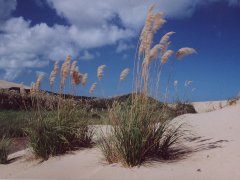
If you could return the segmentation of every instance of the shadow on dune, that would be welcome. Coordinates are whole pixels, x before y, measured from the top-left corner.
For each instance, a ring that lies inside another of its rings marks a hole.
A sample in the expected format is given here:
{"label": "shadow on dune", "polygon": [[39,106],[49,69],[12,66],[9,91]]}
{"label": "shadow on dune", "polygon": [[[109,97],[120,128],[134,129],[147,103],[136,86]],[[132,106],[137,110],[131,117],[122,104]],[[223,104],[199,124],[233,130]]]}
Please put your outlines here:
{"label": "shadow on dune", "polygon": [[212,138],[194,137],[190,137],[192,138],[186,138],[185,141],[189,144],[188,146],[184,146],[172,148],[169,152],[169,156],[165,159],[156,157],[147,159],[143,165],[143,166],[150,167],[155,166],[157,162],[164,163],[172,163],[180,161],[186,159],[190,156],[197,152],[209,150],[217,148],[223,148],[223,144],[229,142],[228,140],[222,140],[212,141]]}

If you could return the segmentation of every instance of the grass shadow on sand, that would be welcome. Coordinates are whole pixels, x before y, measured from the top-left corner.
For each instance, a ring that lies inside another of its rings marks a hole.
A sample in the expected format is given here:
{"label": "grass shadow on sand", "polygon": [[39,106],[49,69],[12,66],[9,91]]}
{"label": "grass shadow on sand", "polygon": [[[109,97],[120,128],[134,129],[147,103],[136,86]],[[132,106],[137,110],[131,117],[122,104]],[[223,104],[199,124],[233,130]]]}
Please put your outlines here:
{"label": "grass shadow on sand", "polygon": [[173,163],[186,159],[190,156],[197,152],[209,150],[217,148],[223,148],[223,144],[229,142],[228,140],[221,140],[213,141],[212,138],[195,137],[191,137],[184,140],[189,144],[190,142],[190,145],[173,148],[169,151],[170,155],[171,158],[167,159],[166,159],[155,157],[147,159],[142,165],[146,167],[152,167],[158,165],[160,164],[158,163]]}

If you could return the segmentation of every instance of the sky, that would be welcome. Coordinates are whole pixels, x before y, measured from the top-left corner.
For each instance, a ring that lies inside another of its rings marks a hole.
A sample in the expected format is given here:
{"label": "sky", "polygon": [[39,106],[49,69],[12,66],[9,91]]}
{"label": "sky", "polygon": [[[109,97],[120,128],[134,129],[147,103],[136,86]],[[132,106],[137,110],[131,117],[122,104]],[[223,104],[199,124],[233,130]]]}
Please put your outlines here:
{"label": "sky", "polygon": [[[177,32],[171,38],[171,49],[175,51],[182,47],[191,47],[196,49],[198,53],[177,61],[173,58],[166,64],[161,75],[160,88],[161,93],[165,93],[166,85],[169,84],[170,100],[173,95],[173,81],[178,80],[178,90],[180,98],[193,101],[221,100],[230,98],[239,94],[240,88],[240,0],[124,0],[36,0],[0,0],[0,79],[16,82],[23,82],[28,85],[35,81],[38,73],[45,73],[45,78],[42,83],[42,89],[50,90],[48,78],[55,61],[62,63],[67,55],[71,55],[73,60],[77,60],[79,68],[82,73],[88,73],[89,77],[86,87],[77,87],[77,95],[89,95],[88,91],[92,83],[97,82],[97,88],[93,96],[113,96],[131,92],[132,86],[134,58],[140,32],[145,20],[148,6],[155,2],[155,11],[164,11],[167,22],[157,33],[153,41],[158,42],[165,33],[171,31]],[[103,63],[106,67],[103,80],[99,82],[96,76],[96,68]],[[125,68],[130,68],[131,72],[123,82],[119,82],[119,74]],[[188,80],[193,82],[187,90],[184,84]],[[58,91],[60,84],[56,84],[53,90]],[[170,61],[176,61],[173,68]],[[170,74],[170,83],[167,82]]]}

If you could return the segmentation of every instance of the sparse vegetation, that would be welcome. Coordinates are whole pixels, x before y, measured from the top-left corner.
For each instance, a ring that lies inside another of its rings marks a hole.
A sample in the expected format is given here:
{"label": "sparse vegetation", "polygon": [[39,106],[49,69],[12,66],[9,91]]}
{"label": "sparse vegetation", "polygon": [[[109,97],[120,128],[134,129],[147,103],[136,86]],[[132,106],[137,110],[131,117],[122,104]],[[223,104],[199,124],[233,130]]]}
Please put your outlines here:
{"label": "sparse vegetation", "polygon": [[240,97],[238,96],[234,96],[236,97],[230,98],[227,102],[227,104],[230,106],[238,104],[237,103],[240,99]]}
{"label": "sparse vegetation", "polygon": [[[155,157],[162,159],[171,159],[173,155],[171,150],[181,142],[181,138],[185,135],[181,124],[177,124],[173,123],[172,118],[179,114],[179,112],[171,116],[169,114],[169,109],[167,104],[162,104],[160,109],[159,107],[159,103],[157,103],[147,96],[152,93],[158,94],[158,89],[160,77],[160,70],[167,62],[173,54],[174,50],[168,50],[170,43],[168,38],[175,33],[173,32],[166,33],[161,39],[159,43],[153,46],[153,39],[154,35],[157,31],[166,21],[163,17],[163,13],[153,13],[154,6],[150,6],[145,24],[139,39],[138,56],[135,63],[136,72],[135,77],[134,91],[130,100],[125,103],[116,102],[108,109],[108,119],[110,126],[106,133],[102,133],[100,146],[106,160],[110,163],[117,162],[121,162],[123,165],[131,167],[139,165],[147,159]],[[180,59],[185,56],[197,52],[192,48],[185,47],[178,50],[176,54],[177,59]],[[190,107],[182,104],[177,107],[184,111],[193,111]],[[155,77],[153,73],[156,69],[157,73]],[[156,82],[151,81],[156,78]],[[154,64],[150,63],[155,60]],[[153,85],[149,83],[155,83]]]}
{"label": "sparse vegetation", "polygon": [[179,126],[175,127],[176,126],[171,125],[171,119],[167,118],[164,109],[156,112],[156,108],[159,104],[150,103],[150,101],[146,102],[142,97],[139,97],[137,101],[133,104],[128,105],[125,103],[120,104],[116,102],[111,109],[109,109],[109,117],[110,126],[106,134],[102,134],[101,142],[100,147],[106,159],[110,163],[117,162],[121,162],[126,166],[130,166],[130,167],[139,165],[148,158],[157,157],[157,158],[170,159],[171,157],[171,150],[181,138],[183,132]]}
{"label": "sparse vegetation", "polygon": [[26,129],[26,132],[29,138],[30,144],[34,152],[37,156],[47,160],[51,156],[53,156],[65,153],[67,151],[76,149],[80,147],[90,147],[92,143],[92,139],[93,131],[88,125],[88,121],[89,119],[87,114],[84,108],[76,106],[74,106],[72,100],[62,100],[58,111],[54,111],[50,113],[46,113],[40,112],[41,114],[36,113],[31,120],[36,119],[35,126]]}
{"label": "sparse vegetation", "polygon": [[[158,94],[158,88],[161,74],[160,71],[173,55],[174,51],[168,49],[170,44],[170,38],[175,32],[167,32],[154,47],[153,42],[154,35],[166,21],[162,12],[154,13],[153,10],[154,6],[150,6],[147,18],[139,40],[138,55],[135,62],[134,77],[134,88],[132,93],[125,97],[118,97],[111,99],[100,99],[92,101],[96,104],[89,104],[76,98],[75,94],[76,86],[80,85],[85,86],[88,77],[87,73],[83,74],[78,70],[77,61],[71,62],[71,57],[67,56],[61,67],[60,74],[60,86],[58,95],[44,92],[41,89],[41,83],[44,77],[40,74],[35,83],[31,83],[31,88],[29,94],[25,90],[22,83],[18,96],[18,101],[22,106],[22,110],[30,111],[28,116],[23,121],[29,124],[14,125],[13,130],[9,129],[5,132],[10,137],[27,135],[31,147],[36,156],[45,160],[52,156],[63,154],[70,150],[74,150],[80,147],[90,147],[92,144],[92,139],[94,131],[91,125],[96,122],[109,124],[107,132],[103,132],[100,138],[101,140],[99,145],[106,159],[109,163],[120,162],[126,166],[133,167],[141,164],[147,159],[155,158],[166,159],[170,159],[174,158],[172,151],[180,143],[185,131],[181,125],[172,121],[175,116],[185,113],[195,113],[193,106],[183,103],[178,103],[175,109],[169,107],[167,103],[162,103],[149,96],[153,93]],[[179,49],[176,53],[176,58],[180,59],[185,56],[196,53],[195,49],[187,47]],[[49,78],[50,89],[53,88],[59,70],[58,63],[55,63]],[[100,82],[104,76],[104,71],[107,65],[100,65],[97,70],[97,77]],[[71,84],[72,95],[63,95],[67,79]],[[129,69],[125,68],[120,75],[119,82],[124,80],[129,73]],[[89,91],[90,94],[94,93],[98,83],[93,83]],[[5,133],[1,132],[2,137]],[[20,119],[15,121],[19,123]],[[101,113],[101,109],[105,109]]]}
{"label": "sparse vegetation", "polygon": [[6,164],[8,159],[9,149],[10,151],[11,140],[5,137],[1,137],[3,138],[0,138],[0,164]]}

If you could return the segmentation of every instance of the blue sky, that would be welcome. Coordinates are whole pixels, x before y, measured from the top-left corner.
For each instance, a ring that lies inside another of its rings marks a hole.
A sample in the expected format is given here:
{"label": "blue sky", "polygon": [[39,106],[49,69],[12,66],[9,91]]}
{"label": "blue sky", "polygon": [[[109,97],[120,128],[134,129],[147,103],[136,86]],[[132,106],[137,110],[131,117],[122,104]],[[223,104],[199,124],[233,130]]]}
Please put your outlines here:
{"label": "blue sky", "polygon": [[[199,54],[189,56],[175,63],[171,79],[171,84],[178,79],[179,91],[182,97],[184,93],[184,81],[189,80],[193,81],[187,97],[193,101],[217,100],[226,99],[236,95],[240,92],[240,0],[148,0],[108,0],[102,1],[94,0],[0,0],[0,78],[16,82],[23,82],[28,85],[36,79],[36,72],[42,72],[47,73],[41,87],[49,91],[48,78],[55,60],[60,62],[64,60],[67,54],[71,55],[74,60],[78,60],[78,65],[81,72],[90,74],[86,88],[79,87],[77,91],[79,95],[88,95],[89,88],[93,82],[99,82],[94,96],[111,96],[130,92],[132,87],[132,72],[125,80],[119,84],[119,73],[125,68],[133,68],[134,55],[139,33],[146,17],[147,7],[155,1],[156,9],[165,12],[167,23],[160,29],[155,38],[156,43],[166,32],[173,31],[177,32],[171,38],[172,43],[170,49],[176,50],[186,46],[195,48]],[[171,66],[169,61],[164,68],[161,81],[161,91],[164,92]],[[96,81],[96,68],[102,64],[106,64],[105,76],[101,82]],[[54,90],[58,89],[57,83]],[[170,92],[174,89],[171,85]],[[192,92],[193,87],[197,89]],[[170,61],[176,60],[173,57]]]}

